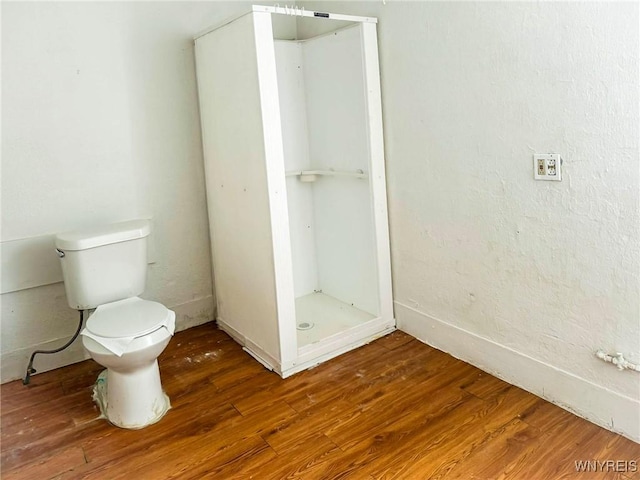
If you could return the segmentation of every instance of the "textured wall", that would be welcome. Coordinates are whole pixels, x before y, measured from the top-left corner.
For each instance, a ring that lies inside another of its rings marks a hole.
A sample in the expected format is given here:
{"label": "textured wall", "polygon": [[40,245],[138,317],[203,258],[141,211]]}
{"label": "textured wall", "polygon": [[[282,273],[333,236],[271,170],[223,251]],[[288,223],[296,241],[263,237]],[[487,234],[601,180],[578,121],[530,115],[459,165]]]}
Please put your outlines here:
{"label": "textured wall", "polygon": [[[593,357],[597,349],[623,352],[631,361],[640,362],[640,255],[639,68],[638,3],[578,2],[375,2],[310,2],[306,8],[378,16],[396,314],[401,327],[444,350],[452,351],[542,395],[560,387],[558,379],[572,379],[608,392],[637,409],[630,428],[639,421],[640,377],[636,372],[621,372]],[[556,152],[564,156],[563,182],[533,181],[532,153]],[[507,362],[492,366],[491,356],[498,350],[558,373],[545,379]],[[573,397],[556,398],[549,398],[588,417],[593,415]],[[616,429],[613,419],[594,414],[596,421]],[[442,326],[449,327],[447,337],[438,338]],[[467,349],[461,344],[487,339]]]}

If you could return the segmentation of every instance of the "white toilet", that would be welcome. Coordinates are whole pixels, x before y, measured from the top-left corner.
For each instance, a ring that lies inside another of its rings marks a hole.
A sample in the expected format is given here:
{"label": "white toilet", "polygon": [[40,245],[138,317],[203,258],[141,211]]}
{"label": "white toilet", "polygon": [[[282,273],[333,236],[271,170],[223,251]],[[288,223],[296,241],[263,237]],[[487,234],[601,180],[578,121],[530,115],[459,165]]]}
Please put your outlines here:
{"label": "white toilet", "polygon": [[145,289],[147,266],[147,238],[150,232],[149,222],[145,220],[134,220],[83,230],[58,234],[55,242],[61,261],[67,299],[70,306],[78,310],[96,309],[89,317],[82,332],[83,344],[92,358],[108,369],[99,376],[94,389],[94,399],[100,407],[103,415],[113,424],[121,428],[139,429],[156,422],[170,409],[169,399],[162,390],[157,358],[168,344],[175,328],[175,313],[159,303],[137,298]]}

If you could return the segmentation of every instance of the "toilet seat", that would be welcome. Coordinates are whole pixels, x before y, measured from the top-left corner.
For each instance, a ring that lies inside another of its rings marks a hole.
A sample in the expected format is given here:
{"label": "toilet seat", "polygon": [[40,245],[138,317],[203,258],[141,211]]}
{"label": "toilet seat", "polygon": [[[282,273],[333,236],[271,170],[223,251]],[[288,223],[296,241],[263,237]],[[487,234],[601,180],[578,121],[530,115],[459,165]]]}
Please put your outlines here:
{"label": "toilet seat", "polygon": [[124,338],[139,337],[150,333],[166,325],[174,314],[162,304],[135,297],[114,302],[99,306],[89,318],[86,325],[86,330],[95,336],[107,338]]}
{"label": "toilet seat", "polygon": [[121,356],[131,348],[139,340],[148,340],[157,331],[162,330],[170,336],[174,334],[175,328],[175,313],[159,303],[143,300],[137,297],[133,297],[99,306],[89,318],[85,327],[81,334],[85,339],[90,338],[117,356]]}

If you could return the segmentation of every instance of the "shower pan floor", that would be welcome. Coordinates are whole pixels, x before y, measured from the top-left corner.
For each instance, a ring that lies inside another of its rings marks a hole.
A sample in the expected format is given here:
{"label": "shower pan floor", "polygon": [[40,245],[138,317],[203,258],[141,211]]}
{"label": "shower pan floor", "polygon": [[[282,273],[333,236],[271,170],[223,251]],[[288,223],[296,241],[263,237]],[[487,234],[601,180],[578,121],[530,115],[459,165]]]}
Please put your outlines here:
{"label": "shower pan floor", "polygon": [[298,348],[305,347],[364,324],[377,317],[371,314],[323,293],[310,293],[295,300]]}

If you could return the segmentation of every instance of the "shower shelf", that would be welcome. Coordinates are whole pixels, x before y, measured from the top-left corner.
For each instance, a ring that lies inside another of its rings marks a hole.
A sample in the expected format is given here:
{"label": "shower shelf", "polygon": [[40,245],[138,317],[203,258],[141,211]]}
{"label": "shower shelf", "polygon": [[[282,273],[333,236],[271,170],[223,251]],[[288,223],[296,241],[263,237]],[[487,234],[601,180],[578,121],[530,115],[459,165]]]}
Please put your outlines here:
{"label": "shower shelf", "polygon": [[286,171],[286,177],[294,176],[298,176],[300,181],[305,182],[314,182],[318,176],[331,176],[350,177],[362,179],[369,177],[363,170],[348,171],[327,169],[325,170],[304,170]]}

